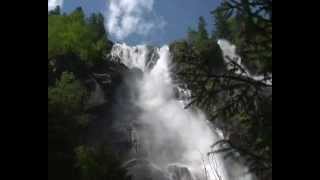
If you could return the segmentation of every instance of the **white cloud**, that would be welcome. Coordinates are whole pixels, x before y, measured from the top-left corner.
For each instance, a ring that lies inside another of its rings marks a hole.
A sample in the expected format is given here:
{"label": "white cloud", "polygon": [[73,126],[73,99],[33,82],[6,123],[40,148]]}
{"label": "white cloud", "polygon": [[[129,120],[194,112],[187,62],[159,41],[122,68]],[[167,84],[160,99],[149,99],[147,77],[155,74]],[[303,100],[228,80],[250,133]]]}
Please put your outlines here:
{"label": "white cloud", "polygon": [[63,0],[48,0],[48,11],[50,11],[54,9],[58,6],[60,6],[60,8],[63,4]]}
{"label": "white cloud", "polygon": [[161,18],[157,16],[153,13],[154,0],[110,0],[108,11],[106,13],[106,27],[111,35],[112,35],[119,40],[122,40],[132,34],[144,35],[148,35],[152,30],[159,28],[163,28],[166,22]]}

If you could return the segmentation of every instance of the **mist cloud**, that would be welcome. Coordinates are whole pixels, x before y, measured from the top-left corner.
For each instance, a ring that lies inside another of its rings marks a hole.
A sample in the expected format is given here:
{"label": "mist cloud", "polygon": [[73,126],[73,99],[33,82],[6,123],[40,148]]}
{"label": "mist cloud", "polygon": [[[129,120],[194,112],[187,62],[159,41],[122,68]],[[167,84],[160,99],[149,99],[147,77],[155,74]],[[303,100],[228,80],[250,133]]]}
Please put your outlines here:
{"label": "mist cloud", "polygon": [[63,0],[48,0],[48,11],[50,11],[54,9],[58,6],[60,6],[60,8],[63,4]]}
{"label": "mist cloud", "polygon": [[128,37],[129,35],[134,34],[142,35],[144,36],[150,34],[154,30],[164,27],[165,21],[153,12],[154,4],[154,0],[111,0],[108,9],[106,13],[106,27],[110,34],[114,36],[117,40],[122,40]]}

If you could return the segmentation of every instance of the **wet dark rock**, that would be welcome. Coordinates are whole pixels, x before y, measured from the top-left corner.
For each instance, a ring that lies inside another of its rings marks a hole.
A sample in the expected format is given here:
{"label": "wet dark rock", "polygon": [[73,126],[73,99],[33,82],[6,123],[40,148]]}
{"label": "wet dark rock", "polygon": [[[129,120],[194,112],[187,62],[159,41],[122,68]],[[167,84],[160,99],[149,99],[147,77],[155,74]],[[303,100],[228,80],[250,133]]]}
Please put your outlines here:
{"label": "wet dark rock", "polygon": [[190,171],[187,167],[176,165],[170,165],[168,168],[168,170],[171,176],[172,180],[194,180],[194,179],[191,172]]}
{"label": "wet dark rock", "polygon": [[91,77],[87,80],[87,84],[93,97],[97,90],[96,88],[101,88],[103,93],[104,103],[101,103],[88,109],[91,121],[87,129],[86,144],[94,146],[103,143],[111,144],[111,148],[115,150],[117,154],[125,159],[125,156],[128,155],[132,148],[131,134],[130,129],[131,124],[138,115],[140,111],[138,107],[136,107],[133,101],[139,92],[135,92],[136,81],[143,77],[143,72],[138,68],[129,69],[121,63],[109,61],[102,64],[98,67],[92,68]]}

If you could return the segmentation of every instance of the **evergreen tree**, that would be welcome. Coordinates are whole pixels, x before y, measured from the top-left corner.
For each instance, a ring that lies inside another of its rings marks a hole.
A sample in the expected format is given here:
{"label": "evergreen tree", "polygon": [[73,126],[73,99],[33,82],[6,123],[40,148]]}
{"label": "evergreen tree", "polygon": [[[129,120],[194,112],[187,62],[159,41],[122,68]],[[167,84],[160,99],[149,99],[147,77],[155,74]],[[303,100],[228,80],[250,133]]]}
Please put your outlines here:
{"label": "evergreen tree", "polygon": [[[203,20],[199,21],[198,31],[190,31],[187,41],[176,42],[171,45],[171,49],[174,62],[178,64],[176,68],[177,76],[184,81],[192,92],[190,104],[186,106],[189,107],[195,105],[203,109],[211,120],[216,126],[220,127],[228,138],[217,142],[225,148],[218,150],[227,153],[227,157],[232,157],[236,158],[238,153],[245,159],[247,164],[251,171],[257,175],[259,179],[268,179],[272,178],[272,85],[266,82],[272,78],[272,0],[262,1],[258,0],[248,1],[247,0],[237,1],[225,0],[213,13],[216,25],[212,39],[207,41],[204,34],[205,24]],[[241,57],[244,64],[249,70],[249,72],[234,59],[223,60],[221,51],[214,39],[224,38],[229,40],[236,44],[237,50]],[[247,75],[253,73],[263,76],[263,79],[259,80]]]}
{"label": "evergreen tree", "polygon": [[208,39],[209,35],[208,37],[208,33],[206,29],[206,23],[203,17],[201,17],[203,16],[199,17],[198,30],[198,34],[200,39]]}

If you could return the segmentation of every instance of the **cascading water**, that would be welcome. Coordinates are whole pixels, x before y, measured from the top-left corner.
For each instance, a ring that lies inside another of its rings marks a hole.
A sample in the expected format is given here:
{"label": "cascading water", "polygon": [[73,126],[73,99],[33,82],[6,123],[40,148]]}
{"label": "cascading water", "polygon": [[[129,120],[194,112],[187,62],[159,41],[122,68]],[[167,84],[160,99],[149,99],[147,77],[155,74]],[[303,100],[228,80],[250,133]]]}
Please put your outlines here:
{"label": "cascading water", "polygon": [[[234,60],[244,71],[245,69],[245,74],[242,74],[242,76],[250,77],[250,78],[258,81],[262,81],[269,85],[272,85],[272,74],[269,74],[267,75],[271,77],[271,79],[265,79],[265,76],[261,75],[255,75],[251,74],[249,70],[242,64],[241,60],[242,60],[240,56],[236,53],[236,46],[232,44],[228,41],[224,39],[219,39],[217,43],[218,43],[223,53],[224,59],[226,63],[229,63],[230,59]],[[239,70],[234,73],[241,74],[240,69]]]}
{"label": "cascading water", "polygon": [[[170,71],[171,65],[169,47],[165,46],[155,49],[151,49],[146,46],[140,46],[130,47],[124,44],[116,44],[113,48],[111,54],[114,60],[120,61],[129,68],[139,68],[143,73],[142,77],[131,87],[135,87],[139,94],[131,101],[142,110],[136,118],[131,118],[134,122],[133,131],[133,142],[135,142],[135,149],[130,155],[130,159],[125,165],[128,169],[130,174],[134,180],[142,180],[146,179],[159,180],[227,180],[228,178],[223,159],[219,154],[207,156],[208,152],[212,151],[211,145],[221,138],[210,125],[201,111],[196,109],[184,109],[184,105],[176,98],[174,89],[178,87],[171,78]],[[154,66],[149,66],[151,62]],[[182,92],[188,92],[186,89]]]}

